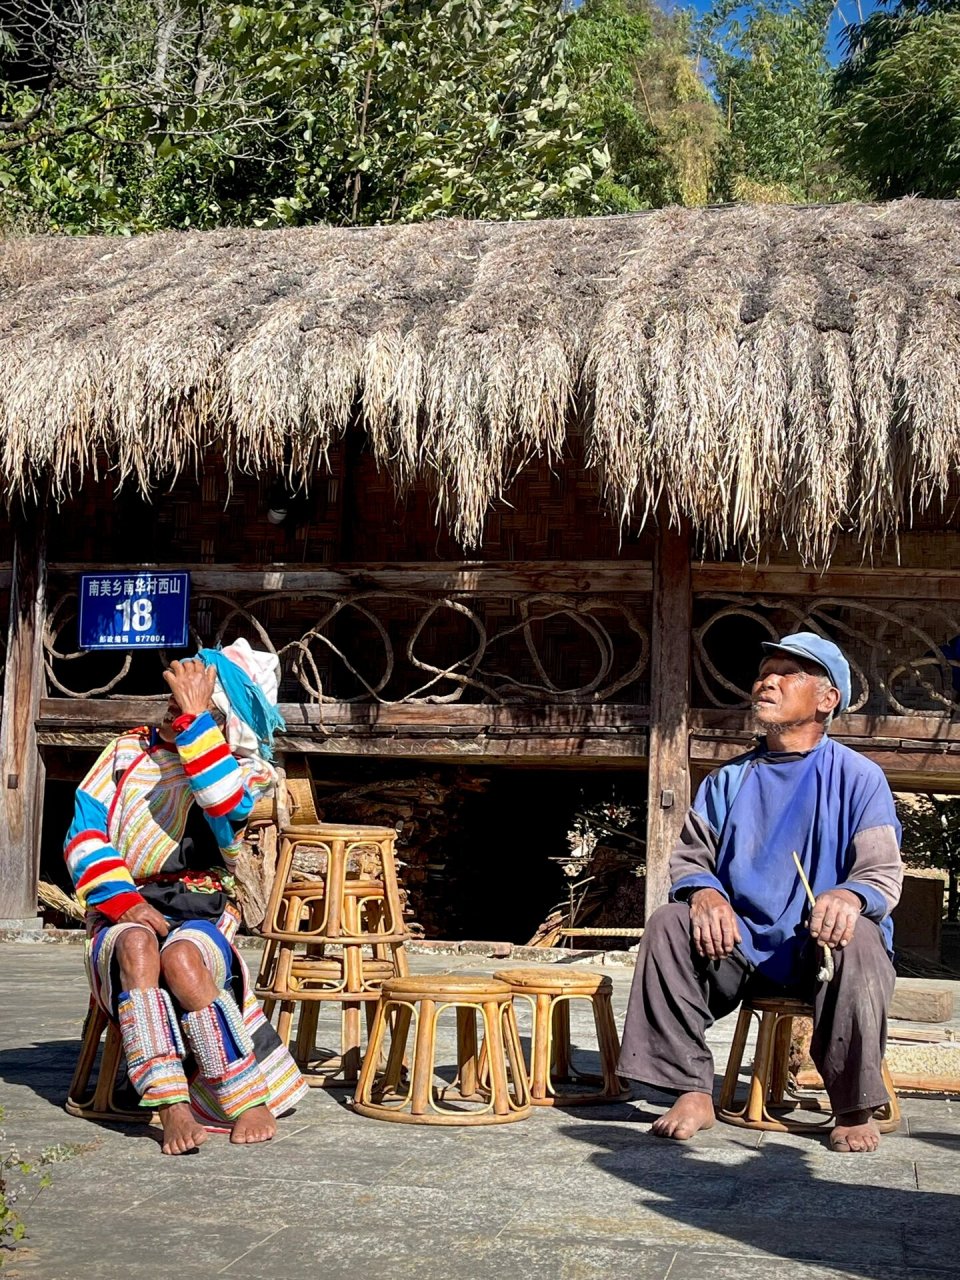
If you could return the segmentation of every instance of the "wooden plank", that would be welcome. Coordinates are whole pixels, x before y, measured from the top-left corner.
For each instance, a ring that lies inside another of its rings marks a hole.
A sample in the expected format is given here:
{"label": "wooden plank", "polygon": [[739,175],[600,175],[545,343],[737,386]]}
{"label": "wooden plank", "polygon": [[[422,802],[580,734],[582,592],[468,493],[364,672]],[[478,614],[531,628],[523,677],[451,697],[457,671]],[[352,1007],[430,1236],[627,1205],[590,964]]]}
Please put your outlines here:
{"label": "wooden plank", "polygon": [[692,585],[695,593],[722,592],[779,596],[844,597],[852,599],[913,599],[960,603],[960,570],[926,570],[833,568],[820,572],[801,566],[784,565],[757,567],[735,563],[696,563],[692,570]]}
{"label": "wooden plank", "polygon": [[662,526],[657,542],[654,565],[650,683],[651,689],[645,908],[647,921],[654,910],[667,901],[669,886],[669,859],[690,801],[690,775],[688,755],[688,716],[690,696],[690,636],[692,624],[692,605],[689,525],[678,531]]}
{"label": "wooden plank", "polygon": [[[946,715],[922,714],[899,716],[895,715],[879,716],[849,714],[837,717],[831,728],[831,735],[842,740],[861,739],[908,739],[926,742],[960,742],[960,723]],[[749,713],[744,709],[708,708],[695,708],[690,710],[690,726],[692,732],[704,731],[708,733],[750,733]]]}
{"label": "wooden plank", "polygon": [[[543,706],[502,706],[467,704],[399,704],[343,703],[325,704],[281,703],[280,710],[290,729],[336,729],[347,727],[436,731],[438,726],[508,732],[527,731],[576,736],[598,732],[615,733],[645,730],[649,722],[649,708],[630,704],[550,704]],[[40,724],[46,729],[124,728],[158,721],[168,696],[154,698],[43,698],[39,710]]]}
{"label": "wooden plank", "polygon": [[14,552],[0,738],[0,921],[36,919],[44,777],[44,767],[38,748],[36,723],[44,682],[42,636],[45,613],[46,561],[46,502],[43,494],[36,507],[25,510],[19,501],[13,511]]}
{"label": "wooden plank", "polygon": [[[334,754],[535,760],[590,763],[605,760],[642,764],[647,756],[648,708],[619,705],[574,707],[408,706],[380,707],[367,704],[337,704],[321,708],[315,705],[281,704],[288,731],[277,738],[279,750]],[[165,699],[43,699],[40,709],[37,738],[45,748],[89,748],[105,746],[117,732],[135,725],[157,722]]]}
{"label": "wooden plank", "polygon": [[467,738],[436,735],[414,738],[400,734],[375,738],[367,736],[337,734],[326,737],[279,735],[276,740],[279,750],[327,755],[424,759],[453,763],[469,760],[485,762],[506,762],[548,768],[567,766],[579,768],[621,765],[635,770],[645,764],[647,757],[647,735],[576,739],[569,736],[551,738],[507,736],[496,738],[481,734]]}
{"label": "wooden plank", "polygon": [[[872,743],[861,738],[847,740],[845,744],[850,746],[880,766],[893,790],[941,792],[947,794],[960,794],[960,749],[954,746],[947,750],[930,750],[923,747],[908,748],[895,741]],[[708,738],[693,734],[690,741],[690,760],[699,775],[723,764],[751,747],[754,739],[748,735]]]}
{"label": "wooden plank", "polygon": [[[646,765],[648,743],[646,735],[621,735],[614,738],[592,738],[517,736],[492,737],[482,733],[456,737],[439,731],[429,736],[413,736],[397,733],[376,734],[278,735],[275,740],[279,751],[320,755],[423,759],[454,763],[470,760],[519,763],[547,767],[569,766],[583,768],[620,765],[634,769]],[[92,729],[85,732],[40,729],[37,739],[45,749],[100,750],[116,735],[113,731]]]}
{"label": "wooden plank", "polygon": [[379,590],[475,595],[502,595],[536,593],[636,594],[652,590],[652,569],[648,561],[612,561],[574,561],[357,563],[334,566],[275,565],[258,568],[236,565],[154,564],[112,565],[58,562],[50,566],[50,575],[75,577],[82,573],[139,574],[173,568],[190,573],[193,592],[253,592],[325,590],[333,592]]}

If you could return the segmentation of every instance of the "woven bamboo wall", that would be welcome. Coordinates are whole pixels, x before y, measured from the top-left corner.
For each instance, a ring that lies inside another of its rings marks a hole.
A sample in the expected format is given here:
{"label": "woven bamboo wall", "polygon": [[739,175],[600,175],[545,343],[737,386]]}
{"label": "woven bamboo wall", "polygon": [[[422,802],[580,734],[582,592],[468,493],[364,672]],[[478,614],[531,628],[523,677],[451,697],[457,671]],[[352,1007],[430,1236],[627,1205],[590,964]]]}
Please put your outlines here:
{"label": "woven bamboo wall", "polygon": [[[169,489],[144,502],[129,485],[118,488],[115,476],[102,467],[100,480],[87,479],[78,496],[62,504],[50,526],[50,559],[69,562],[122,563],[236,563],[243,564],[461,560],[468,556],[437,520],[435,501],[424,482],[399,496],[390,477],[378,471],[358,432],[352,432],[330,452],[329,466],[318,470],[307,495],[295,498],[289,519],[277,527],[265,517],[275,476],[235,476],[231,487],[216,456],[200,475],[182,474]],[[468,557],[485,560],[651,558],[652,534],[626,535],[621,546],[619,527],[601,507],[595,476],[585,471],[576,452],[555,472],[543,461],[527,466],[489,517],[482,546]]]}

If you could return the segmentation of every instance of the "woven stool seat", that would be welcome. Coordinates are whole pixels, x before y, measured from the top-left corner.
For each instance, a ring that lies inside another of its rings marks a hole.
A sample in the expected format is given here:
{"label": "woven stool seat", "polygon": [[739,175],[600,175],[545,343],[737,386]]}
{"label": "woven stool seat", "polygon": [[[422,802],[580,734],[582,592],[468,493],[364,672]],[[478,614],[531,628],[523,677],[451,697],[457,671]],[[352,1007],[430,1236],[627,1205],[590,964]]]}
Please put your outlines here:
{"label": "woven stool seat", "polygon": [[[523,1119],[530,1111],[530,1095],[515,1018],[511,987],[506,983],[481,975],[442,974],[391,979],[384,982],[353,1104],[358,1114],[395,1122],[431,1125],[482,1125],[507,1123]],[[437,1026],[439,1016],[452,1007],[456,1011],[457,1073],[455,1084],[438,1085],[435,1076]],[[406,1087],[401,1084],[407,1039],[414,1019],[416,1026],[413,1061]],[[380,1057],[386,1031],[393,1022],[393,1037],[385,1068],[381,1070]],[[481,1059],[487,1063],[486,1073],[481,1072]],[[480,1018],[482,1042],[476,1032]]]}
{"label": "woven stool seat", "polygon": [[[816,1095],[789,1095],[789,1060],[793,1017],[814,1018],[814,1006],[797,998],[759,997],[745,1000],[740,1011],[717,1106],[717,1117],[726,1123],[752,1129],[782,1132],[815,1132],[834,1125],[835,1119],[829,1104]],[[899,1127],[901,1112],[885,1058],[881,1065],[882,1079],[888,1094],[888,1103],[874,1116],[881,1133],[892,1132]],[[736,1098],[740,1072],[751,1024],[755,1017],[760,1025],[746,1099],[739,1103]],[[823,1119],[812,1121],[794,1120],[788,1112],[800,1108],[827,1113]]]}
{"label": "woven stool seat", "polygon": [[[628,1095],[629,1090],[616,1074],[620,1045],[612,1009],[612,982],[609,976],[589,970],[553,965],[497,970],[494,977],[510,986],[515,998],[529,1000],[533,1013],[533,1025],[528,1073],[532,1105],[537,1106],[574,1106],[615,1102]],[[600,1074],[582,1072],[573,1065],[570,1023],[570,1003],[574,1000],[588,1001],[592,1011],[599,1053]]]}
{"label": "woven stool seat", "polygon": [[476,999],[496,997],[507,998],[511,995],[510,985],[503,981],[483,975],[457,974],[408,976],[388,979],[383,985],[383,996],[395,1000],[430,998],[440,1001],[457,996],[463,996],[469,999]]}
{"label": "woven stool seat", "polygon": [[590,994],[603,990],[612,991],[612,981],[609,976],[586,969],[547,964],[525,968],[514,968],[496,971],[495,977],[510,984],[513,988],[531,992],[536,991]]}
{"label": "woven stool seat", "polygon": [[[345,958],[336,956],[319,958],[308,956],[294,956],[288,974],[288,983],[291,990],[297,992],[302,999],[309,999],[317,983],[323,991],[344,991],[349,980]],[[395,975],[396,967],[392,961],[384,961],[364,957],[362,963],[361,990],[354,993],[359,998],[376,999],[383,982]]]}
{"label": "woven stool seat", "polygon": [[312,838],[330,839],[334,838],[357,842],[395,840],[397,833],[395,828],[366,825],[348,825],[328,823],[291,824],[283,829],[282,834],[290,839],[307,841]]}

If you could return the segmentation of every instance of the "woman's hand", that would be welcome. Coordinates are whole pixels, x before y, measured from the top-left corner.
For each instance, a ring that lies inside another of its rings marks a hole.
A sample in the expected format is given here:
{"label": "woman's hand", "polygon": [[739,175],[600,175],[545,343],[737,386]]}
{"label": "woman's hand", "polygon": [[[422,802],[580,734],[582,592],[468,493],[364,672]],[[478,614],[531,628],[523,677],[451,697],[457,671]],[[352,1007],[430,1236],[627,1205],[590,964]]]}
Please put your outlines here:
{"label": "woman's hand", "polygon": [[182,662],[175,660],[163,674],[181,713],[185,715],[199,715],[210,708],[216,677],[215,668],[197,660],[189,660]]}
{"label": "woman's hand", "polygon": [[168,935],[170,928],[162,914],[146,902],[142,901],[131,907],[120,916],[118,923],[132,922],[146,926],[154,932],[161,939]]}

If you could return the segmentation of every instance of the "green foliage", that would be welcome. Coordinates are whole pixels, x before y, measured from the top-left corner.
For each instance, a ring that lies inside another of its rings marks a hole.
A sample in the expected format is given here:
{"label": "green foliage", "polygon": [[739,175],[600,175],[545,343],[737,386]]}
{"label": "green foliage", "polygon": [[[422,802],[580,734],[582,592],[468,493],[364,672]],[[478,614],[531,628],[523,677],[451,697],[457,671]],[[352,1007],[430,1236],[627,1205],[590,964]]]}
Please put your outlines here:
{"label": "green foliage", "polygon": [[903,828],[902,846],[904,862],[908,867],[941,869],[960,874],[960,798],[949,796],[920,793],[899,793],[895,795],[897,812]]}
{"label": "green foliage", "polygon": [[827,28],[834,0],[765,0],[746,8],[736,0],[718,0],[702,25],[705,51],[715,70],[715,88],[729,131],[722,166],[721,194],[733,199],[803,202],[846,198],[856,193],[835,159],[825,128],[830,98],[831,74],[826,55]]}
{"label": "green foliage", "polygon": [[[53,229],[135,231],[157,228],[233,224],[373,223],[449,216],[523,218],[603,209],[595,186],[610,159],[583,131],[581,112],[568,83],[565,46],[574,17],[547,0],[276,0],[269,4],[213,4],[199,23],[194,5],[162,9],[151,0],[129,0],[132,37],[125,49],[122,77],[113,54],[118,5],[106,4],[86,46],[94,51],[83,94],[59,84],[52,91],[0,81],[0,110],[5,118],[27,119],[41,106],[38,135],[28,146],[0,152],[0,206],[7,221],[27,225],[38,219]],[[170,48],[159,71],[157,48],[165,20]]]}
{"label": "green foliage", "polygon": [[[4,1266],[4,1258],[24,1237],[26,1229],[22,1214],[17,1207],[26,1185],[14,1180],[38,1175],[33,1198],[50,1185],[51,1179],[48,1172],[39,1172],[42,1166],[71,1156],[62,1154],[68,1149],[61,1147],[54,1148],[44,1152],[37,1163],[24,1160],[15,1148],[5,1146],[5,1133],[0,1128],[0,1267]],[[0,1126],[4,1119],[4,1110],[0,1106]]]}
{"label": "green foliage", "polygon": [[610,155],[610,168],[597,188],[601,202],[625,210],[660,206],[669,203],[706,204],[713,160],[721,135],[719,116],[709,94],[690,61],[690,27],[682,12],[669,17],[646,0],[586,0],[577,13],[570,40],[570,68],[582,107],[584,127]]}
{"label": "green foliage", "polygon": [[836,76],[832,132],[839,152],[875,195],[887,199],[909,194],[952,199],[960,195],[960,2],[956,0],[902,0],[899,4],[877,10],[845,34],[846,55]]}

